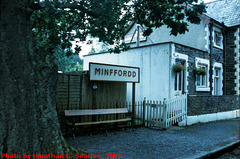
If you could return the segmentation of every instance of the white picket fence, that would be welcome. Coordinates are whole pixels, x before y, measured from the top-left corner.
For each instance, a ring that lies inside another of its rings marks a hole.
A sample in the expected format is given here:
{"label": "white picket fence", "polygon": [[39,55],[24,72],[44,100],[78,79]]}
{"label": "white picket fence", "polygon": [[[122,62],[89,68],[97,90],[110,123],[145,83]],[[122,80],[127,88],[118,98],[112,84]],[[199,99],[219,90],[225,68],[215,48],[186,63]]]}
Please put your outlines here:
{"label": "white picket fence", "polygon": [[162,101],[158,101],[148,100],[144,99],[144,105],[143,118],[144,116],[143,122],[145,126],[149,127],[153,126],[157,127],[166,128],[177,123],[186,119],[187,115],[187,94],[180,96],[172,98],[173,99],[166,99],[166,98]]}

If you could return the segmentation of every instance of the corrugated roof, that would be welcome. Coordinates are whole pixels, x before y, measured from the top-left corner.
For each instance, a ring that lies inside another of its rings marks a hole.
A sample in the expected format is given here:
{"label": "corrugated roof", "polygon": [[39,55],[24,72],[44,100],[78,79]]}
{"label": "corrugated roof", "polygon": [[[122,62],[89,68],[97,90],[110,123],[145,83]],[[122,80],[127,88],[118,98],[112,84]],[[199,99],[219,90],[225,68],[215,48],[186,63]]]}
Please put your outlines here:
{"label": "corrugated roof", "polygon": [[207,8],[206,7],[207,12],[206,15],[221,23],[225,23],[223,24],[229,27],[236,26],[236,25],[240,25],[240,0],[216,0],[218,1],[211,2],[206,4]]}

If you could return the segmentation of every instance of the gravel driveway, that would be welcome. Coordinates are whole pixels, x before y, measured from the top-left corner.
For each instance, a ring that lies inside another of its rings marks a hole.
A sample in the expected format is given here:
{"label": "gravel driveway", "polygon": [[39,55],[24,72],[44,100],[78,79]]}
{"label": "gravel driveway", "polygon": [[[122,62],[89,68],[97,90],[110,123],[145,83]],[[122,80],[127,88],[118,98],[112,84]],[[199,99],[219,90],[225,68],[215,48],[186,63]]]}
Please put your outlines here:
{"label": "gravel driveway", "polygon": [[184,127],[179,127],[173,126],[166,130],[162,130],[151,128],[137,128],[134,132],[130,129],[120,131],[116,131],[110,132],[107,136],[103,133],[97,135],[89,136],[79,136],[74,140],[71,138],[67,138],[68,143],[72,146],[79,149],[86,151],[90,154],[100,154],[104,158],[111,158],[111,156],[108,157],[107,154],[115,154],[116,159],[118,156],[122,159],[145,159],[176,158],[181,156],[185,156],[192,155],[200,151],[209,150],[218,146],[224,145],[226,143],[239,139],[239,119],[235,119],[231,120],[221,121],[202,124],[197,124],[192,126]]}

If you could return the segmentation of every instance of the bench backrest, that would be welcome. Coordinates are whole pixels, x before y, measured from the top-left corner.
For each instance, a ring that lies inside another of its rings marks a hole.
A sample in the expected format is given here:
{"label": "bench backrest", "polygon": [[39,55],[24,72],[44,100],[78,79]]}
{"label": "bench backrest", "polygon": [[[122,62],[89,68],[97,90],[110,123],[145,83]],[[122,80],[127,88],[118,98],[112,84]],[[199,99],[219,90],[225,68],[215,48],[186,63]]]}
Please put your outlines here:
{"label": "bench backrest", "polygon": [[110,114],[115,114],[128,113],[128,112],[127,108],[116,108],[114,109],[94,109],[78,110],[65,110],[65,116],[78,116],[91,115],[95,115]]}

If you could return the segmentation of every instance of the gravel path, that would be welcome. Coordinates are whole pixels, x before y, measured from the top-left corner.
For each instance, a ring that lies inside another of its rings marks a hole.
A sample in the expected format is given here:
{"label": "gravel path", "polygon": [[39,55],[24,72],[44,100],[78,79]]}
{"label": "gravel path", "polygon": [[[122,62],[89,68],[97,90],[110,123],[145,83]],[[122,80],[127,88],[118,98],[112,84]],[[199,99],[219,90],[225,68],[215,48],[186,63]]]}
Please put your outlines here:
{"label": "gravel path", "polygon": [[79,136],[74,140],[71,138],[67,138],[68,143],[72,146],[76,148],[81,149],[90,153],[98,155],[99,153],[104,159],[108,156],[105,154],[115,154],[117,158],[119,155],[121,159],[146,159],[154,158],[152,159],[169,158],[177,158],[181,156],[190,156],[201,151],[206,151],[211,149],[239,139],[239,129],[240,119],[233,119],[231,120],[221,121],[202,124],[197,124],[192,126],[184,127],[179,127],[173,126],[165,130],[161,130],[150,128],[137,128],[133,133],[131,129],[120,131],[116,131],[110,132],[106,137],[104,133],[92,136]]}

